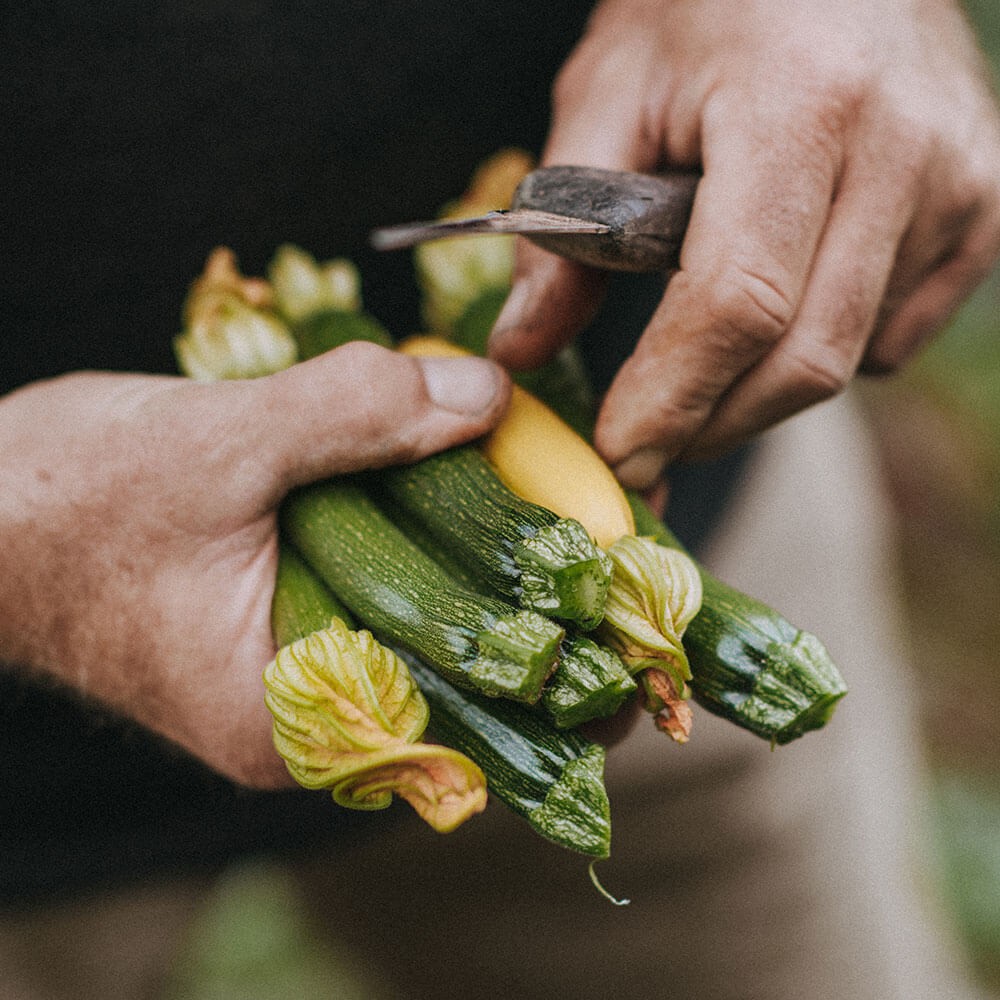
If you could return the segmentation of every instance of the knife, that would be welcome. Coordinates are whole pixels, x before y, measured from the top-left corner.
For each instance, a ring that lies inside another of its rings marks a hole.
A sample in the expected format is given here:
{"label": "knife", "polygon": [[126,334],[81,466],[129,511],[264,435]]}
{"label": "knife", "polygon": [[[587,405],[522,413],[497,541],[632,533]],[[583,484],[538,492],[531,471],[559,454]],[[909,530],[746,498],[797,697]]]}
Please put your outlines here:
{"label": "knife", "polygon": [[380,250],[402,249],[438,238],[501,233],[524,235],[536,244],[559,255],[602,270],[638,272],[664,272],[678,269],[681,247],[700,175],[690,171],[676,171],[655,175],[578,166],[555,166],[536,169],[526,176],[516,190],[510,210],[497,210],[474,218],[420,222],[378,228],[371,235],[372,246]]}

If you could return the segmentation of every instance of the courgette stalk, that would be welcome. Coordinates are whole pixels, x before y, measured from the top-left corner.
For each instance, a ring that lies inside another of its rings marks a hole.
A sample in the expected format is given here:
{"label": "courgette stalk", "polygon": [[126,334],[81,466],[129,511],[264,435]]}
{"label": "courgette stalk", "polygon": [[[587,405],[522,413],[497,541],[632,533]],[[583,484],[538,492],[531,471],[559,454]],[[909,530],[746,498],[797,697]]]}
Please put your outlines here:
{"label": "courgette stalk", "polygon": [[[617,655],[605,645],[599,645],[588,637],[577,634],[567,636],[562,644],[557,668],[543,689],[542,703],[556,725],[562,728],[574,727],[587,721],[612,715],[637,688],[630,673]],[[410,515],[405,508],[395,504],[387,513],[401,531],[455,580],[471,590],[478,591],[485,585],[482,579],[473,575],[468,567],[430,535],[423,523]]]}
{"label": "courgette stalk", "polygon": [[[701,706],[778,745],[786,744],[811,730],[820,728],[829,720],[839,700],[847,693],[845,682],[818,638],[791,625],[783,616],[765,604],[738,591],[699,567],[703,590],[702,608],[688,626],[684,641],[690,665],[694,698]],[[683,549],[678,540],[637,495],[630,494],[638,534],[650,536],[664,546]]]}
{"label": "courgette stalk", "polygon": [[611,559],[596,545],[578,521],[559,516],[510,492],[480,452],[470,445],[433,455],[414,464],[381,470],[379,483],[397,505],[419,521],[449,555],[467,566],[491,591],[538,613],[576,623],[584,630],[595,628],[601,620],[612,571]]}
{"label": "courgette stalk", "polygon": [[585,636],[573,635],[564,640],[562,653],[556,670],[543,691],[542,704],[559,729],[576,727],[588,721],[613,715],[636,690],[638,686],[618,655],[610,649]]}
{"label": "courgette stalk", "polygon": [[357,484],[340,478],[291,493],[282,508],[282,529],[292,545],[363,625],[388,642],[412,651],[459,685],[526,702],[538,701],[545,681],[555,668],[564,630],[545,617],[475,593],[459,585],[397,529]]}
{"label": "courgette stalk", "polygon": [[[780,746],[826,724],[839,701],[847,692],[846,684],[819,639],[792,625],[777,611],[712,576],[698,564],[703,589],[701,610],[688,625],[682,642],[689,658],[694,699],[708,710]],[[627,493],[637,535],[647,535],[664,546],[684,551],[683,546],[637,494]],[[567,392],[558,380],[540,379],[535,386],[538,395],[557,411]],[[592,417],[586,435],[590,436]],[[470,343],[475,335],[467,333]]]}

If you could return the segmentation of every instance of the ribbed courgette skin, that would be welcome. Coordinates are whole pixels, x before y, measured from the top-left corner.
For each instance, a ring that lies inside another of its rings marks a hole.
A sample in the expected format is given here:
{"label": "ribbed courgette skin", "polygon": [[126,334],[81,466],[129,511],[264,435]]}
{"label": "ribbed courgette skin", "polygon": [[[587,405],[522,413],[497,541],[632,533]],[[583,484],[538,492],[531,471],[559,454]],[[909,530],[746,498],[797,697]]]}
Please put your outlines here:
{"label": "ribbed courgette skin", "polygon": [[[695,699],[705,708],[774,743],[783,745],[811,730],[820,728],[829,720],[838,701],[847,693],[846,684],[817,637],[794,627],[779,612],[723,583],[699,566],[703,587],[702,608],[686,629],[684,641],[692,672],[691,685]],[[638,534],[648,535],[667,547],[681,548],[680,543],[638,497],[630,494]]]}
{"label": "ribbed courgette skin", "polygon": [[325,627],[333,617],[338,617],[349,627],[354,627],[349,613],[295,551],[285,543],[280,546],[275,589],[271,612],[272,629],[276,644],[280,647],[291,643],[315,630]]}
{"label": "ribbed courgette skin", "polygon": [[[459,750],[475,761],[487,776],[490,794],[526,820],[538,833],[557,844],[595,858],[607,857],[610,851],[610,807],[603,781],[604,749],[576,732],[557,732],[546,718],[535,710],[505,700],[489,698],[458,689],[407,652],[400,650],[431,708],[431,731],[440,742]],[[286,549],[276,583],[274,606],[294,610],[292,614],[282,616],[284,634],[276,640],[283,645],[324,627],[339,601],[309,567]]]}
{"label": "ribbed courgette skin", "polygon": [[287,498],[282,509],[282,531],[297,551],[363,625],[388,642],[409,649],[457,683],[495,695],[536,702],[545,680],[555,667],[563,630],[542,616],[472,592],[458,585],[434,562],[404,537],[357,484],[340,478],[297,491]]}
{"label": "ribbed courgette skin", "polygon": [[637,689],[637,684],[615,652],[582,635],[571,635],[564,640],[559,665],[543,691],[542,704],[558,728],[572,728],[593,720],[612,716]]}

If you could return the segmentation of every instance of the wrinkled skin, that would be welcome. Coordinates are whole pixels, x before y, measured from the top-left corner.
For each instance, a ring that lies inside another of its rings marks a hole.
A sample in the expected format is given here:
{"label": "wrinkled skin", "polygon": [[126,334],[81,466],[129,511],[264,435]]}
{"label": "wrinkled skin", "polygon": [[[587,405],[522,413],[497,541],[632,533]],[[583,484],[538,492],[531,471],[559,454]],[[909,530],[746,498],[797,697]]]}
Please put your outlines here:
{"label": "wrinkled skin", "polygon": [[[857,372],[891,373],[911,357],[990,270],[1000,250],[1000,136],[996,106],[974,38],[951,0],[845,0],[604,0],[554,88],[554,122],[542,162],[652,171],[669,164],[704,169],[678,273],[604,400],[596,432],[597,445],[628,486],[646,487],[675,459],[718,454],[793,413],[841,391]],[[491,339],[490,354],[512,368],[534,367],[572,339],[597,306],[603,283],[599,275],[521,242],[514,288]]]}
{"label": "wrinkled skin", "polygon": [[293,784],[273,746],[261,675],[275,651],[269,622],[277,559],[277,507],[290,488],[339,473],[411,460],[484,433],[499,417],[508,399],[508,380],[494,364],[476,359],[413,360],[368,344],[353,344],[274,376],[252,381],[200,384],[178,378],[82,373],[32,385],[0,400],[0,531],[0,662],[16,663],[59,680],[178,743],[218,771],[252,787],[277,787]]}

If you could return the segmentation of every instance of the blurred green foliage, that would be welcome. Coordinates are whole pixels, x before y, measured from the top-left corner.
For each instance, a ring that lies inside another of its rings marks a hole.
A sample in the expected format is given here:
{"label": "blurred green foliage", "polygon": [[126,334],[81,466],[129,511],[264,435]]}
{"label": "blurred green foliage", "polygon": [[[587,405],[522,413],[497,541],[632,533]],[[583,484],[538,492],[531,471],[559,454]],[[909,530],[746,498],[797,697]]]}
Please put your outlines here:
{"label": "blurred green foliage", "polygon": [[309,923],[295,885],[284,869],[262,861],[248,861],[225,874],[219,881],[208,904],[189,929],[187,943],[173,969],[162,1000],[335,1000],[378,1000],[380,994],[368,976],[356,967],[350,955],[337,949],[335,934],[320,934]]}
{"label": "blurred green foliage", "polygon": [[975,778],[966,773],[941,772],[937,778],[933,806],[933,834],[942,866],[948,900],[962,935],[986,985],[1000,993],[1000,836],[1000,790],[996,783],[982,776]]}

